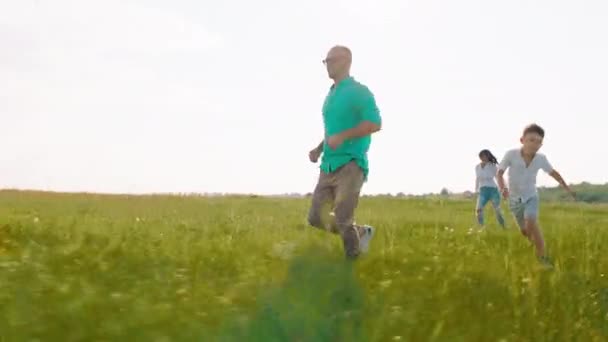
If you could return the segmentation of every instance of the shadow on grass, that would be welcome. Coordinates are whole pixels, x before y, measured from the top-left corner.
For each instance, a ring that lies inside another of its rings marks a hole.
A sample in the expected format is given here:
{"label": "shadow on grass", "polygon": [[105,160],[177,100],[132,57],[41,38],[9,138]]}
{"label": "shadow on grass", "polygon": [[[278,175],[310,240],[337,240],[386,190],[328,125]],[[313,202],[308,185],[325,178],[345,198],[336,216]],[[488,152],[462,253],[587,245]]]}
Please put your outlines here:
{"label": "shadow on grass", "polygon": [[289,267],[285,280],[280,286],[269,290],[258,298],[258,304],[252,316],[247,318],[231,316],[221,330],[220,336],[213,340],[228,341],[366,341],[362,326],[364,299],[364,292],[357,282],[354,272],[354,264],[317,249],[309,249],[294,257]]}

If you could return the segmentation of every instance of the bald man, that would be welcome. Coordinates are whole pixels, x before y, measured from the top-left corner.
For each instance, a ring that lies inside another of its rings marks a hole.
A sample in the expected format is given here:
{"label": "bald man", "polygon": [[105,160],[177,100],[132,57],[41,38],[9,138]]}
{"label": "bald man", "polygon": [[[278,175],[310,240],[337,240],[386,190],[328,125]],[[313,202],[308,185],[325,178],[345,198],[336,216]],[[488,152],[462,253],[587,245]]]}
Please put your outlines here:
{"label": "bald man", "polygon": [[[325,99],[322,110],[325,133],[323,141],[309,153],[310,162],[316,163],[321,155],[320,175],[312,197],[312,201],[308,216],[309,225],[322,229],[327,229],[342,236],[344,251],[347,258],[354,259],[362,252],[366,252],[374,233],[374,228],[368,225],[361,226],[354,224],[354,213],[357,206],[362,186],[368,175],[368,161],[367,154],[371,141],[371,135],[381,129],[381,117],[372,92],[364,85],[355,80],[350,74],[352,54],[349,48],[342,46],[333,46],[323,61],[326,66],[328,77],[334,81]],[[331,223],[324,219],[333,208],[334,218]]]}

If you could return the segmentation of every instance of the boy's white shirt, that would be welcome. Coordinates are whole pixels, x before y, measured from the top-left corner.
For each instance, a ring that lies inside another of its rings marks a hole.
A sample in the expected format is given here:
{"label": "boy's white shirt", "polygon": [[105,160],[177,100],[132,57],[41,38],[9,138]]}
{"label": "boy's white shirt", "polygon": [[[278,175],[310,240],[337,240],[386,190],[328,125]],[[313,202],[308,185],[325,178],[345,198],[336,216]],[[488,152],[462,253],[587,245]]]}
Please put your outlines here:
{"label": "boy's white shirt", "polygon": [[529,166],[527,168],[521,153],[521,148],[516,148],[506,152],[498,167],[499,170],[508,170],[508,186],[511,199],[519,199],[525,201],[534,196],[538,195],[536,184],[537,172],[541,169],[548,174],[553,171],[553,167],[549,162],[545,155],[537,152],[534,157]]}
{"label": "boy's white shirt", "polygon": [[487,163],[482,169],[481,164],[476,164],[476,175],[477,183],[476,181],[477,186],[476,191],[479,191],[481,187],[497,187],[497,185],[494,178],[495,178],[497,171],[497,166],[491,163]]}

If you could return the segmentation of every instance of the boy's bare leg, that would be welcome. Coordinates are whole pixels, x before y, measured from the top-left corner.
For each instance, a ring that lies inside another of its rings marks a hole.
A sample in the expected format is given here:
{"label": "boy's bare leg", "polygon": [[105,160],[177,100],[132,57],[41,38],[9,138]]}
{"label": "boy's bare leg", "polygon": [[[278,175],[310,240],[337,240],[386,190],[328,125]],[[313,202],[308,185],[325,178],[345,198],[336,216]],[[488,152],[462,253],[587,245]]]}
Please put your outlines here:
{"label": "boy's bare leg", "polygon": [[537,257],[542,257],[546,256],[545,244],[544,239],[536,220],[532,219],[525,219],[525,227],[522,233],[534,244]]}
{"label": "boy's bare leg", "polygon": [[526,237],[531,243],[535,243],[534,242],[531,237],[529,233],[526,228],[526,227],[525,223],[523,227],[521,227],[520,231],[524,237]]}

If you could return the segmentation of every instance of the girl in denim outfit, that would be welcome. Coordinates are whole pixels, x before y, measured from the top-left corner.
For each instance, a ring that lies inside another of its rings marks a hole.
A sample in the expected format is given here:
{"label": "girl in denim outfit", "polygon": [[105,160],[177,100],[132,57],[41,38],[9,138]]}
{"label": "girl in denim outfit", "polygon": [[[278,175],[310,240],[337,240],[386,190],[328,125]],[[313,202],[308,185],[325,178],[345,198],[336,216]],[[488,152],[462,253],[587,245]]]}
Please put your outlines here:
{"label": "girl in denim outfit", "polygon": [[497,159],[489,150],[485,149],[479,152],[480,163],[476,165],[476,179],[475,186],[478,197],[476,207],[476,214],[479,225],[484,226],[484,218],[483,211],[488,202],[491,202],[496,214],[496,218],[499,224],[505,229],[505,222],[500,205],[501,198],[495,179],[497,172]]}

